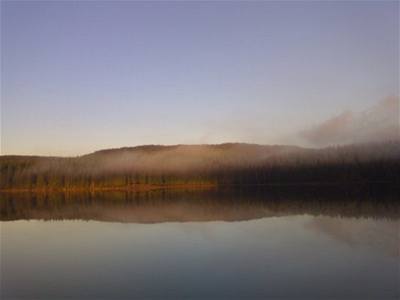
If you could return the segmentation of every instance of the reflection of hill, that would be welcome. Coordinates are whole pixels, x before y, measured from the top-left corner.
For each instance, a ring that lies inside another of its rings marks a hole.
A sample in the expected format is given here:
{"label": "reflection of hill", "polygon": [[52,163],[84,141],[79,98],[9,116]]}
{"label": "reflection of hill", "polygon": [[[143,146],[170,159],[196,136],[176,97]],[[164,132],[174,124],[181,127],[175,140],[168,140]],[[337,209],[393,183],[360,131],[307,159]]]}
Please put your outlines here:
{"label": "reflection of hill", "polygon": [[0,195],[1,221],[25,219],[42,219],[46,220],[73,219],[141,223],[204,221],[237,221],[254,219],[272,216],[307,214],[328,216],[385,218],[398,219],[400,215],[399,203],[397,199],[397,191],[378,190],[358,191],[337,190],[337,188],[290,188],[286,187],[270,189],[198,191],[194,192],[180,191],[159,191],[142,193],[117,192],[68,194],[64,193],[30,194],[8,194]]}

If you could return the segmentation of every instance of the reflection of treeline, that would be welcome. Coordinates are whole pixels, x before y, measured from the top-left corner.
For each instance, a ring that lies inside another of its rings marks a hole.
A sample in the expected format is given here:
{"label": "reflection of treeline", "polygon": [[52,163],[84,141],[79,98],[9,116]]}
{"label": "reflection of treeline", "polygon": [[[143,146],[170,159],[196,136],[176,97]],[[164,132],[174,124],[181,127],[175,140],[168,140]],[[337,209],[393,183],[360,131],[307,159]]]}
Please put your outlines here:
{"label": "reflection of treeline", "polygon": [[235,185],[295,183],[356,182],[399,182],[400,170],[400,142],[388,142],[383,144],[375,144],[334,147],[316,150],[285,146],[264,146],[244,144],[234,144],[191,146],[146,146],[100,151],[89,155],[73,158],[15,156],[0,156],[0,189],[72,189],[76,188],[91,189],[116,187],[123,188],[146,185],[201,184]]}
{"label": "reflection of treeline", "polygon": [[254,219],[265,217],[307,214],[337,217],[376,218],[400,219],[400,204],[398,200],[398,188],[391,186],[377,185],[372,187],[368,186],[354,188],[348,187],[343,187],[339,189],[335,187],[297,187],[243,188],[236,189],[229,188],[198,191],[182,191],[166,190],[143,192],[122,191],[69,193],[65,192],[31,193],[10,193],[0,194],[0,212],[1,220],[36,219],[52,220],[59,219],[75,219],[126,222],[149,223],[172,221],[210,221],[214,220],[235,221]]}

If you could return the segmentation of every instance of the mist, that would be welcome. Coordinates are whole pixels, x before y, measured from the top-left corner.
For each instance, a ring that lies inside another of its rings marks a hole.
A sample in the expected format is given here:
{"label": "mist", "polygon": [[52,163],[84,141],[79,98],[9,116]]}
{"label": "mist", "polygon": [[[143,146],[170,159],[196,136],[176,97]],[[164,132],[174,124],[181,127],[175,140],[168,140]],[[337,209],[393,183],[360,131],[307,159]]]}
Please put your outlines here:
{"label": "mist", "polygon": [[299,133],[300,137],[306,142],[314,146],[320,147],[339,144],[357,143],[378,142],[393,140],[399,140],[399,97],[388,97],[380,101],[375,105],[361,112],[346,111],[308,129],[304,130]]}
{"label": "mist", "polygon": [[394,182],[398,180],[400,156],[400,142],[391,141],[383,143],[356,144],[338,147],[329,147],[321,149],[313,149],[290,146],[267,146],[252,144],[186,145],[165,146],[153,145],[105,150],[74,158],[4,156],[0,158],[0,189],[69,189],[136,188],[149,188],[149,184],[158,187],[169,185],[229,185],[270,184],[320,182],[373,182],[377,181]]}

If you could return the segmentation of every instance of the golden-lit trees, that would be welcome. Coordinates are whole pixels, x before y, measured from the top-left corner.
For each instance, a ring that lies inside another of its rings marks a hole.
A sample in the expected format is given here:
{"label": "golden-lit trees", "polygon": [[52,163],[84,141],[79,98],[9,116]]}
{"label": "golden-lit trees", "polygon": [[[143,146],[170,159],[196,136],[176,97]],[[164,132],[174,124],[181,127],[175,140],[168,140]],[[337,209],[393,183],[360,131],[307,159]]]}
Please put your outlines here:
{"label": "golden-lit trees", "polygon": [[338,147],[331,147],[317,150],[294,147],[229,144],[209,146],[164,146],[156,146],[148,148],[139,147],[130,149],[101,151],[85,156],[74,158],[35,157],[15,156],[0,156],[0,189],[83,189],[92,190],[106,188],[134,188],[141,185],[212,184],[241,186],[250,185],[321,183],[354,182],[399,182],[400,172],[400,142],[389,142],[384,144],[353,145]]}

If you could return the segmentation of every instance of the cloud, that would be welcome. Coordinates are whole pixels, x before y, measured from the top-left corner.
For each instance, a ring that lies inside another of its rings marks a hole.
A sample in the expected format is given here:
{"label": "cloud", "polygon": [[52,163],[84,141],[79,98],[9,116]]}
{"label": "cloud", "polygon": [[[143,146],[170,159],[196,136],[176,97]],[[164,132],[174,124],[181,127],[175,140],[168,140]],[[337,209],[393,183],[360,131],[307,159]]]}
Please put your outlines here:
{"label": "cloud", "polygon": [[368,248],[376,252],[379,252],[390,257],[399,257],[400,253],[399,252],[397,235],[398,233],[398,221],[388,221],[390,220],[381,221],[370,219],[336,218],[327,217],[316,217],[306,224],[306,228],[311,229],[328,236],[336,241],[347,245],[353,248]]}
{"label": "cloud", "polygon": [[378,103],[372,107],[362,112],[356,113],[349,111],[344,112],[321,123],[309,129],[304,130],[300,132],[300,137],[307,142],[315,146],[325,146],[335,144],[355,143],[364,142],[373,142],[389,140],[399,140],[399,97],[388,97]]}

